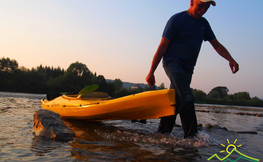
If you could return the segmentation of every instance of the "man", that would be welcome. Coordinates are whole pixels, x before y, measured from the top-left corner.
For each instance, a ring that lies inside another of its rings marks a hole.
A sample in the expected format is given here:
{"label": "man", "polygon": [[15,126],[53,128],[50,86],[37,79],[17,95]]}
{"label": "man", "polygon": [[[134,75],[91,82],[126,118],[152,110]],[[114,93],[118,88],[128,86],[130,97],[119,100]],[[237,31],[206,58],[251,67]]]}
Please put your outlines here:
{"label": "man", "polygon": [[189,9],[185,11],[173,15],[166,24],[160,44],[154,56],[149,73],[146,78],[147,83],[154,86],[155,82],[154,72],[162,58],[165,71],[171,82],[171,88],[175,89],[176,93],[176,110],[175,115],[161,118],[160,124],[157,132],[166,133],[170,133],[173,128],[177,114],[180,114],[180,116],[184,132],[184,137],[193,136],[197,133],[197,122],[194,104],[194,97],[190,85],[195,64],[203,41],[209,41],[217,53],[227,60],[233,73],[236,73],[239,69],[239,65],[231,56],[227,50],[216,38],[208,22],[203,16],[211,5],[215,6],[216,4],[214,0],[191,0]]}

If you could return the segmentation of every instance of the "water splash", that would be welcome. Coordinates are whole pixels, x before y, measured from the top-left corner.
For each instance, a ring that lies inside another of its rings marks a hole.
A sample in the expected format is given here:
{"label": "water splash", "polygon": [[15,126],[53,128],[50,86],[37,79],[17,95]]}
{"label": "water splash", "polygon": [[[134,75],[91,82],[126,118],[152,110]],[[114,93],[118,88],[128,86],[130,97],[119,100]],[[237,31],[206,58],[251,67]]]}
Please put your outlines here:
{"label": "water splash", "polygon": [[132,130],[119,130],[119,129],[114,132],[109,133],[100,131],[101,130],[95,130],[96,133],[100,136],[109,140],[123,141],[139,143],[143,143],[167,145],[179,146],[188,147],[195,147],[193,148],[201,147],[205,147],[213,145],[219,145],[220,143],[213,139],[207,134],[203,132],[198,133],[197,136],[184,139],[180,134],[180,137],[176,136],[173,134],[169,134],[153,133],[155,134],[149,133],[142,133],[136,132]]}

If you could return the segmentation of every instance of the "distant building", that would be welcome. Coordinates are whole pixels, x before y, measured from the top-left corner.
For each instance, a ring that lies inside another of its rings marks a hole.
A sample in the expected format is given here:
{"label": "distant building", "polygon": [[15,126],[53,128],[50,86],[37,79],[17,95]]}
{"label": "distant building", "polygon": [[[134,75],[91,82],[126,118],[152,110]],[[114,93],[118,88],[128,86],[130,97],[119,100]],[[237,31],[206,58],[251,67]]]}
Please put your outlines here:
{"label": "distant building", "polygon": [[137,84],[132,86],[131,85],[131,89],[142,89],[141,85]]}

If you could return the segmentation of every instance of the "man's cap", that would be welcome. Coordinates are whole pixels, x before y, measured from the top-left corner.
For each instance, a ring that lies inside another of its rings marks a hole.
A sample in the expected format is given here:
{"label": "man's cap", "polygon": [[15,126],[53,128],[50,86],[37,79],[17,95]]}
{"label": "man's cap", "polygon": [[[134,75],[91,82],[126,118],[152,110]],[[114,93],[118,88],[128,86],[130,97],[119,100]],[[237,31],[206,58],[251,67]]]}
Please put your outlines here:
{"label": "man's cap", "polygon": [[216,2],[213,0],[199,0],[202,2],[212,2],[210,3],[214,6],[216,6]]}

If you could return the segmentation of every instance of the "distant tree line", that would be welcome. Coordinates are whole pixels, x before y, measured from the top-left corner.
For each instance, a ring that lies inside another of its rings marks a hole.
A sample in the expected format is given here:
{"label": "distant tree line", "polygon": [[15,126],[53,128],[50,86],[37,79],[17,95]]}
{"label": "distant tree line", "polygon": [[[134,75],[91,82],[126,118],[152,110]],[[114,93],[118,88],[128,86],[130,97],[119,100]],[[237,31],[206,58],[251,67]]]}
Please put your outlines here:
{"label": "distant tree line", "polygon": [[[85,64],[78,62],[73,63],[65,70],[58,67],[57,68],[46,66],[41,65],[35,68],[29,69],[23,67],[19,67],[16,60],[3,57],[0,61],[0,91],[16,92],[35,93],[47,94],[61,92],[67,92],[78,93],[82,89],[87,86],[94,84],[100,85],[97,91],[103,92],[107,92],[111,97],[115,98],[150,90],[150,87],[139,88],[131,89],[132,88],[127,89],[123,87],[123,83],[120,79],[116,79],[111,82],[107,82],[103,75],[97,75],[96,73],[92,73]],[[248,92],[240,92],[233,94],[228,94],[229,91],[227,87],[219,86],[214,88],[207,94],[201,90],[193,89],[194,96],[197,103],[216,104],[233,105],[252,106],[256,106],[263,107],[263,101],[256,97],[251,98]],[[163,83],[157,89],[166,89]]]}
{"label": "distant tree line", "polygon": [[[99,87],[97,91],[103,92],[107,92],[112,97],[121,97],[127,95],[133,94],[149,90],[149,86],[143,89],[139,87],[135,89],[129,89],[123,88],[123,83],[120,79],[116,79],[110,83],[106,81],[103,75],[97,75],[96,73],[92,73],[85,64],[78,62],[73,63],[65,70],[58,67],[57,68],[46,66],[41,65],[36,67],[37,68],[28,69],[24,67],[19,67],[17,61],[9,58],[5,58],[3,57],[0,61],[0,91],[17,92],[49,94],[60,92],[67,92],[78,93],[82,89],[87,86],[98,83]],[[160,88],[164,88],[163,82],[160,86]]]}
{"label": "distant tree line", "polygon": [[229,105],[246,106],[263,107],[263,101],[257,97],[255,97],[251,98],[249,93],[247,92],[240,92],[232,94],[228,94],[229,90],[227,87],[223,86],[218,86],[214,88],[207,94],[201,90],[193,89],[194,96],[197,103],[210,104],[216,104]]}

